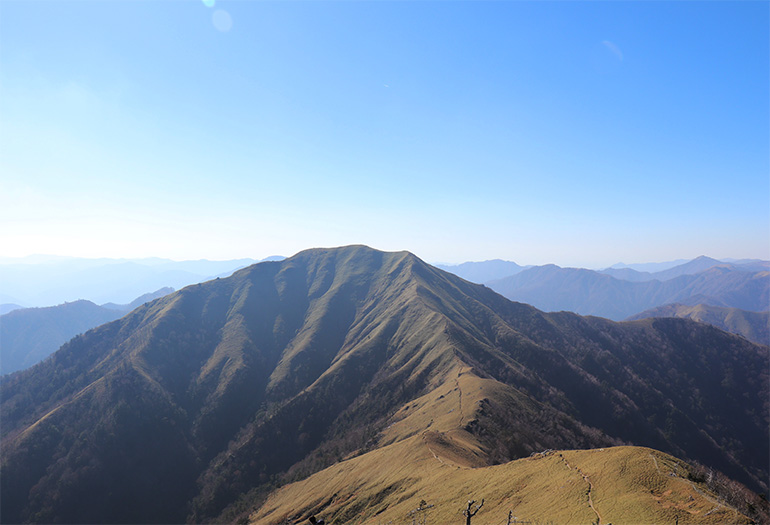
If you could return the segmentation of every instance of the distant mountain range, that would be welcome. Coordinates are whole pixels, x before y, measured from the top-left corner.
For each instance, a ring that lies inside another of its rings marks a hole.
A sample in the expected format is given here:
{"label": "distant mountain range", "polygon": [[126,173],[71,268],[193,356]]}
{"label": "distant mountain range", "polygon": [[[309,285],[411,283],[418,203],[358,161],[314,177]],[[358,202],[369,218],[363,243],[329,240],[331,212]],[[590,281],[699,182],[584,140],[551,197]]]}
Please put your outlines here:
{"label": "distant mountain range", "polygon": [[649,272],[642,272],[629,268],[608,268],[599,272],[624,280],[635,282],[644,282],[653,280],[664,281],[670,280],[683,275],[693,275],[710,269],[716,267],[723,267],[738,270],[752,272],[770,271],[770,261],[746,261],[738,263],[730,263],[724,262],[704,256],[702,256],[693,260],[668,269],[651,273]]}
{"label": "distant mountain range", "polygon": [[770,271],[766,270],[767,263],[753,262],[742,265],[732,264],[702,257],[690,262],[661,272],[645,274],[626,269],[599,272],[585,269],[563,268],[553,265],[532,267],[509,277],[486,283],[491,288],[512,300],[524,302],[547,311],[571,311],[586,315],[594,315],[616,320],[622,320],[645,310],[672,303],[701,304],[752,311],[767,311],[770,307]]}
{"label": "distant mountain range", "polygon": [[[89,259],[43,256],[34,256],[23,258],[0,258],[0,304],[14,304],[26,307],[43,307],[85,299],[97,304],[110,303],[125,304],[149,290],[155,290],[165,287],[179,288],[214,278],[227,276],[237,269],[259,262],[252,259],[243,259],[224,261],[173,261],[165,259]],[[275,256],[265,260],[279,260],[283,257]]]}
{"label": "distant mountain range", "polygon": [[689,259],[677,259],[677,260],[661,262],[641,263],[626,264],[621,262],[613,265],[607,269],[631,269],[640,272],[653,273],[663,271],[686,263],[690,261]]}
{"label": "distant mountain range", "polygon": [[105,323],[118,319],[135,308],[145,303],[173,292],[173,288],[163,288],[155,292],[146,294],[125,305],[110,303],[100,306],[85,300],[44,308],[17,309],[0,316],[0,376],[27,368],[43,360],[73,337]]}
{"label": "distant mountain range", "polygon": [[740,335],[753,342],[765,345],[770,345],[770,312],[751,312],[734,308],[724,308],[701,304],[693,306],[678,304],[670,304],[651,309],[632,316],[627,320],[635,320],[653,317],[668,317],[687,318],[699,322],[707,323],[726,331]]}
{"label": "distant mountain range", "polygon": [[[688,319],[650,319],[621,323],[569,313],[544,313],[433,267],[408,252],[387,253],[355,246],[304,251],[286,260],[252,265],[226,278],[193,285],[146,304],[119,319],[74,338],[44,362],[0,380],[0,511],[5,522],[154,523],[208,522],[305,523],[310,514],[325,513],[330,522],[375,521],[400,509],[422,507],[421,498],[443,502],[439,516],[457,516],[457,506],[489,490],[485,511],[502,512],[520,494],[533,498],[527,512],[542,522],[572,516],[583,521],[617,522],[640,515],[650,522],[670,521],[675,514],[693,522],[762,519],[765,503],[736,487],[734,503],[716,503],[713,469],[765,492],[770,458],[768,400],[768,348]],[[524,461],[494,471],[493,465],[531,456],[546,474],[533,477],[538,466]],[[617,503],[602,498],[599,487],[616,487]],[[657,451],[704,463],[701,470]],[[550,482],[554,489],[547,503],[541,497]],[[586,455],[564,449],[597,449]]]}
{"label": "distant mountain range", "polygon": [[521,266],[513,262],[497,259],[480,262],[468,262],[457,265],[449,265],[437,264],[436,267],[454,274],[474,283],[483,283],[504,278],[518,273],[527,268],[531,268],[531,266]]}

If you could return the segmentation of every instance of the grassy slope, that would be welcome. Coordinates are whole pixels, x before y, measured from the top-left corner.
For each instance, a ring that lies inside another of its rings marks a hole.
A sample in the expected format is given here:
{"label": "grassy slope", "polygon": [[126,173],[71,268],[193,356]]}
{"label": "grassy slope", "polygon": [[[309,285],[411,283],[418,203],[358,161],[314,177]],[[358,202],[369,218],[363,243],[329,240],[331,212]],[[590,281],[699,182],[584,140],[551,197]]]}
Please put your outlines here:
{"label": "grassy slope", "polygon": [[641,319],[651,317],[668,317],[687,318],[699,322],[710,324],[726,331],[740,335],[751,341],[760,344],[770,344],[770,312],[755,312],[731,308],[725,308],[702,304],[692,306],[680,304],[669,304],[645,311],[630,317],[629,320]]}
{"label": "grassy slope", "polygon": [[688,466],[675,458],[651,449],[639,447],[617,447],[589,450],[553,451],[495,466],[483,466],[485,450],[463,427],[472,420],[487,397],[499,395],[500,384],[477,377],[465,368],[457,377],[404,407],[396,414],[383,436],[386,446],[358,457],[341,462],[306,479],[275,491],[249,519],[254,524],[302,523],[313,514],[321,515],[330,523],[410,523],[409,513],[418,507],[421,499],[435,506],[426,511],[431,523],[458,523],[463,519],[461,512],[469,499],[486,500],[476,519],[477,523],[505,523],[509,510],[520,519],[560,523],[588,523],[600,518],[601,523],[673,523],[676,516],[684,523],[748,523],[749,519],[733,508],[721,503],[705,485],[687,480]]}

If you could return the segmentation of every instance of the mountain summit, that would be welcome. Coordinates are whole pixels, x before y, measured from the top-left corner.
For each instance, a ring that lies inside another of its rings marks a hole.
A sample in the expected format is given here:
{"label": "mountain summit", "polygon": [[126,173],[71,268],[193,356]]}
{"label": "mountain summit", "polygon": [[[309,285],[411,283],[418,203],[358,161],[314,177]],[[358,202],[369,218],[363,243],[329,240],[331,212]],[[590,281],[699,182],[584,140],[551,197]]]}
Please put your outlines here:
{"label": "mountain summit", "polygon": [[[307,250],[283,261],[258,263],[225,278],[193,285],[142,306],[122,318],[75,338],[44,362],[1,383],[2,449],[1,504],[3,521],[86,522],[171,522],[212,520],[245,501],[259,501],[275,483],[302,479],[347,457],[418,435],[454,451],[465,465],[478,466],[504,462],[546,449],[590,448],[624,444],[642,445],[699,461],[760,490],[768,476],[767,349],[708,326],[681,319],[653,319],[622,324],[568,313],[547,314],[430,266],[408,252],[385,253],[362,246]],[[428,395],[461,396],[458,412],[435,408],[418,413]]]}

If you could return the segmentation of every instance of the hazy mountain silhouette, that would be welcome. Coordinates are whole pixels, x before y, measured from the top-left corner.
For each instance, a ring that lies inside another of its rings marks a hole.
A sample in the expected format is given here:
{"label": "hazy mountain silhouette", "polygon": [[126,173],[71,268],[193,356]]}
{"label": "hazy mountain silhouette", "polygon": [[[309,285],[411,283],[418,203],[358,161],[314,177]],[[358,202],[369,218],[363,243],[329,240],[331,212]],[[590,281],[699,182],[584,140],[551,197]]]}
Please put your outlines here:
{"label": "hazy mountain silhouette", "polygon": [[609,268],[599,271],[615,278],[635,282],[642,282],[654,280],[665,281],[684,275],[693,275],[718,266],[730,269],[754,272],[770,270],[770,262],[757,260],[744,260],[732,262],[723,262],[703,255],[693,260],[662,271],[648,272],[637,271],[631,268]]}
{"label": "hazy mountain silhouette", "polygon": [[3,315],[12,311],[15,310],[23,308],[23,307],[17,304],[10,303],[6,303],[4,304],[0,304],[0,315]]}
{"label": "hazy mountain silhouette", "polygon": [[107,304],[99,306],[89,301],[81,300],[51,307],[18,309],[0,316],[0,375],[6,374],[27,368],[43,360],[73,337],[95,327],[119,318],[140,305],[174,291],[170,288],[164,288],[155,292],[146,294],[125,305]]}
{"label": "hazy mountain silhouette", "polygon": [[559,267],[554,265],[541,266],[528,269],[506,278],[486,284],[509,299],[528,303],[547,311],[571,311],[586,315],[594,315],[620,320],[645,310],[669,303],[698,304],[702,303],[716,306],[737,308],[752,311],[766,310],[770,301],[770,271],[753,272],[721,264],[695,274],[684,274],[666,281],[654,280],[634,282],[619,279],[591,270]]}
{"label": "hazy mountain silhouette", "polygon": [[630,269],[642,273],[653,273],[663,271],[688,262],[690,261],[686,259],[676,259],[678,260],[660,262],[646,263],[638,263],[626,264],[621,262],[613,265],[607,269]]}
{"label": "hazy mountain silhouette", "polygon": [[753,312],[732,308],[724,308],[701,304],[693,306],[678,304],[670,304],[651,309],[632,316],[627,320],[635,320],[653,317],[669,317],[686,318],[713,325],[723,330],[740,335],[758,344],[770,345],[770,312]]}
{"label": "hazy mountain silhouette", "polygon": [[148,302],[169,294],[175,291],[172,287],[164,287],[154,292],[148,293],[141,296],[129,303],[124,305],[112,303],[106,303],[100,306],[105,308],[122,311],[123,312],[128,312]]}
{"label": "hazy mountain silhouette", "polygon": [[480,262],[467,262],[457,265],[435,265],[436,267],[459,276],[466,280],[479,284],[513,275],[529,267],[520,266],[514,262],[497,259]]}
{"label": "hazy mountain silhouette", "polygon": [[[124,317],[73,339],[46,361],[1,381],[2,448],[1,507],[3,520],[50,522],[205,522],[266,493],[274,482],[303,478],[346,457],[414,437],[432,426],[442,430],[450,419],[456,427],[451,434],[436,433],[436,439],[469,445],[454,447],[477,465],[507,461],[546,448],[592,448],[624,443],[644,445],[703,462],[757,488],[766,489],[770,444],[766,406],[768,349],[706,325],[682,319],[651,319],[624,324],[567,313],[546,314],[428,265],[407,252],[386,253],[359,246],[304,251],[284,261],[256,264],[225,278],[191,286],[140,307]],[[440,409],[442,398],[461,397],[459,414]],[[427,395],[435,408],[418,410]]]}

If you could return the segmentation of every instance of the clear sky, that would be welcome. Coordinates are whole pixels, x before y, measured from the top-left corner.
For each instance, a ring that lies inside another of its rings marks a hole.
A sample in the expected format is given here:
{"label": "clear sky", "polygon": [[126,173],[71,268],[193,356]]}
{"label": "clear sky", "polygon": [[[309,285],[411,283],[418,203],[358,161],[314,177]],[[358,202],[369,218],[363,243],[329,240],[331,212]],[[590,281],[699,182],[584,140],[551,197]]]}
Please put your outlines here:
{"label": "clear sky", "polygon": [[762,2],[293,1],[205,0],[0,0],[0,257],[37,253],[98,257],[238,258],[289,255],[306,248],[360,243],[384,250],[410,250],[431,263],[502,258],[525,264],[592,266],[698,257],[770,258],[770,3]]}

